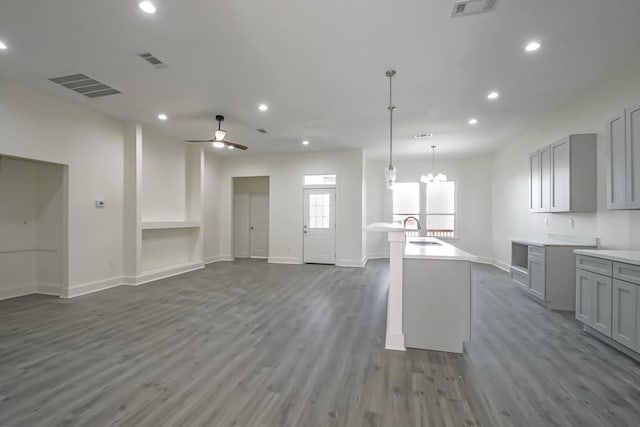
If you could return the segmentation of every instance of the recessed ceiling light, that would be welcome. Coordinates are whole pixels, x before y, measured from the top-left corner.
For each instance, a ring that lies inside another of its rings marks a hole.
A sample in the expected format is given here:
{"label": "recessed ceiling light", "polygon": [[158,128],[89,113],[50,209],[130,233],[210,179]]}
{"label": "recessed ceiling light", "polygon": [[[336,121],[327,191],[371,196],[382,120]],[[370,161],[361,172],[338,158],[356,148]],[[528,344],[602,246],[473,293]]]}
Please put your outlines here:
{"label": "recessed ceiling light", "polygon": [[537,50],[541,47],[541,44],[537,41],[530,41],[525,47],[525,51],[529,52],[533,52]]}
{"label": "recessed ceiling light", "polygon": [[302,144],[305,145],[309,145],[310,143],[310,141],[306,140],[302,141]]}
{"label": "recessed ceiling light", "polygon": [[4,42],[0,41],[0,50],[5,50],[7,49],[7,45]]}
{"label": "recessed ceiling light", "polygon": [[144,12],[148,14],[155,14],[156,12],[156,8],[154,4],[150,1],[147,0],[139,2],[139,8]]}
{"label": "recessed ceiling light", "polygon": [[260,104],[258,107],[259,110],[263,112],[267,111],[269,109],[268,105],[264,104]]}
{"label": "recessed ceiling light", "polygon": [[472,118],[468,120],[468,124],[470,125],[474,125],[478,123],[478,120],[476,118]]}
{"label": "recessed ceiling light", "polygon": [[494,100],[500,97],[499,92],[493,91],[487,95],[487,98],[490,100]]}
{"label": "recessed ceiling light", "polygon": [[213,147],[218,148],[222,148],[226,145],[224,143],[219,141],[216,141],[212,143]]}
{"label": "recessed ceiling light", "polygon": [[158,119],[162,121],[166,121],[168,118],[168,116],[166,114],[162,113],[158,115]]}

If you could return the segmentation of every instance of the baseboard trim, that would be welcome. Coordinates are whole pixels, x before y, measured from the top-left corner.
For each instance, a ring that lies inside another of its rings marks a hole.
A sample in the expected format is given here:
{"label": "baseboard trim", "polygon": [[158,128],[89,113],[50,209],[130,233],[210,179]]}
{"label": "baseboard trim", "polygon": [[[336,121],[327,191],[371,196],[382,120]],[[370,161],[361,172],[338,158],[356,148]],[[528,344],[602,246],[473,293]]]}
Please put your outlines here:
{"label": "baseboard trim", "polygon": [[268,263],[279,264],[302,264],[301,260],[299,258],[295,257],[269,257],[268,259]]}
{"label": "baseboard trim", "polygon": [[346,267],[359,268],[363,267],[366,262],[366,257],[361,260],[352,259],[348,259],[336,260],[336,266],[341,267]]}
{"label": "baseboard trim", "polygon": [[35,293],[56,296],[60,296],[62,292],[62,286],[58,284],[52,283],[39,283],[36,285],[36,289]]}
{"label": "baseboard trim", "polygon": [[111,278],[87,283],[78,285],[72,286],[67,289],[62,289],[60,293],[60,297],[65,298],[72,298],[104,290],[118,286],[123,285],[122,277],[114,277],[116,278]]}
{"label": "baseboard trim", "polygon": [[234,257],[229,255],[220,255],[218,256],[207,257],[203,260],[205,265],[213,263],[220,262],[234,261]]}
{"label": "baseboard trim", "polygon": [[367,259],[369,260],[378,259],[385,259],[390,257],[389,253],[380,252],[378,253],[372,253],[367,255]]}
{"label": "baseboard trim", "polygon": [[495,267],[500,269],[506,272],[510,272],[510,265],[508,264],[495,259],[494,259],[492,263]]}
{"label": "baseboard trim", "polygon": [[403,333],[397,333],[387,332],[386,336],[385,345],[385,349],[389,350],[402,351],[406,351],[405,342],[405,338]]}
{"label": "baseboard trim", "polygon": [[136,286],[175,276],[196,270],[203,269],[205,265],[204,262],[197,261],[173,266],[166,267],[142,273],[136,277],[134,283],[126,283],[131,286]]}
{"label": "baseboard trim", "polygon": [[10,299],[27,295],[35,293],[34,289],[32,287],[22,286],[14,286],[16,287],[0,288],[0,300]]}

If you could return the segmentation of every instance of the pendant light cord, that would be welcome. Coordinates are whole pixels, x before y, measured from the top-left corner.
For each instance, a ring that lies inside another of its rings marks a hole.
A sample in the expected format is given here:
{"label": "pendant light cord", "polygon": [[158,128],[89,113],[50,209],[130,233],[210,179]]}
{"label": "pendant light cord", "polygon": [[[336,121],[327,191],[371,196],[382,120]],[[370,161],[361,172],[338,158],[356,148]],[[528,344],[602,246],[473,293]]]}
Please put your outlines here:
{"label": "pendant light cord", "polygon": [[392,156],[393,134],[393,114],[395,107],[392,103],[392,77],[396,74],[395,70],[390,70],[386,72],[386,76],[389,77],[389,104],[388,108],[390,115],[390,129],[389,127],[390,132],[389,134],[390,142],[389,169],[393,168]]}

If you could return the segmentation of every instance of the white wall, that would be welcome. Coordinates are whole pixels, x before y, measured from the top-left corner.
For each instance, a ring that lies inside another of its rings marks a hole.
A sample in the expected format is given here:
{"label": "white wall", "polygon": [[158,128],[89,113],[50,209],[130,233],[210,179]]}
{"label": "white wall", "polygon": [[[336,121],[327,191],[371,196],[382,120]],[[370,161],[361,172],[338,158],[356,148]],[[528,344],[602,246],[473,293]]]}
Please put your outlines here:
{"label": "white wall", "polygon": [[[456,233],[458,239],[450,241],[452,244],[477,256],[482,260],[489,261],[493,259],[493,249],[491,243],[492,215],[492,194],[491,171],[494,158],[490,155],[465,159],[440,160],[436,157],[436,172],[445,173],[449,180],[456,181],[457,201]],[[384,175],[385,161],[369,161],[367,163],[367,223],[378,222],[388,222],[392,220],[392,191],[386,189]],[[393,161],[398,171],[397,182],[417,182],[421,175],[431,171],[431,156],[427,156],[418,161],[413,160]],[[371,258],[384,257],[388,256],[389,245],[386,239],[386,233],[372,233],[368,234],[367,255]]]}
{"label": "white wall", "polygon": [[[0,154],[53,162],[68,165],[69,195],[68,224],[68,280],[71,287],[118,278],[122,275],[123,193],[123,124],[119,121],[59,99],[24,87],[0,76]],[[104,199],[106,204],[104,209],[95,209],[95,199]]]}
{"label": "white wall", "polygon": [[141,200],[143,221],[170,221],[187,220],[187,193],[186,189],[187,181],[187,146],[179,141],[164,136],[145,126],[143,130],[142,159],[142,189]]}
{"label": "white wall", "polygon": [[209,151],[205,149],[205,156],[203,188],[203,215],[204,239],[203,243],[204,251],[204,258],[205,262],[211,262],[221,260],[222,250],[220,235],[220,205],[221,159]]}
{"label": "white wall", "polygon": [[341,265],[361,265],[364,255],[362,244],[362,172],[363,168],[361,151],[341,151],[337,152],[293,153],[253,156],[248,153],[240,153],[221,162],[220,209],[220,234],[222,245],[220,254],[224,257],[230,257],[232,253],[232,177],[270,176],[270,209],[269,214],[270,234],[269,243],[271,262],[302,263],[303,188],[303,175],[333,173],[337,174],[336,239],[337,263]]}
{"label": "white wall", "polygon": [[[508,264],[510,260],[510,237],[543,237],[549,232],[574,235],[595,236],[601,238],[601,248],[640,250],[640,211],[606,211],[606,169],[604,143],[606,136],[606,120],[616,112],[629,105],[640,103],[640,64],[631,64],[609,75],[561,110],[554,113],[525,134],[495,152],[492,178],[493,184],[493,246],[497,261]],[[528,214],[528,155],[538,148],[554,142],[569,133],[598,133],[598,211],[594,213],[548,214]],[[569,218],[575,219],[575,229],[569,226]],[[544,224],[544,218],[549,218],[548,230]]]}

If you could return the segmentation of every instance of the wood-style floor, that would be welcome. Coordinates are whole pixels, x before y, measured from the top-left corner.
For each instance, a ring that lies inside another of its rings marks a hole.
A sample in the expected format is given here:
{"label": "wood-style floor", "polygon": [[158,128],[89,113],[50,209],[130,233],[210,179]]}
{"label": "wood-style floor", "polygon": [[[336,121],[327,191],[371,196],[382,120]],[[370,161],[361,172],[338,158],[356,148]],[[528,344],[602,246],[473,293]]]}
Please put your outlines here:
{"label": "wood-style floor", "polygon": [[14,426],[344,426],[640,426],[640,365],[581,332],[573,317],[548,311],[524,296],[508,282],[506,274],[490,266],[473,267],[473,334],[464,356],[416,350],[404,352],[384,351],[387,261],[373,261],[364,269],[308,265],[273,265],[251,260],[213,264],[203,270],[139,287],[121,287],[69,300],[34,295],[0,302],[0,426]]}

